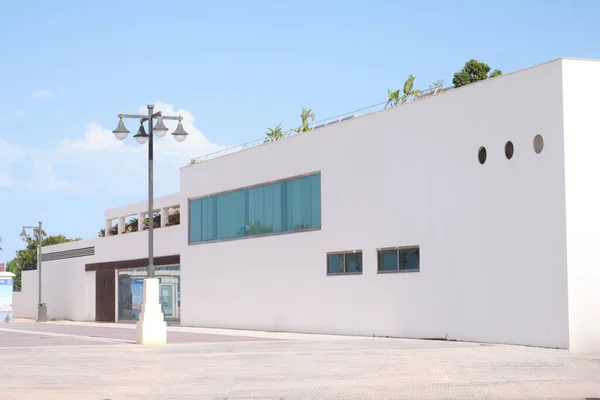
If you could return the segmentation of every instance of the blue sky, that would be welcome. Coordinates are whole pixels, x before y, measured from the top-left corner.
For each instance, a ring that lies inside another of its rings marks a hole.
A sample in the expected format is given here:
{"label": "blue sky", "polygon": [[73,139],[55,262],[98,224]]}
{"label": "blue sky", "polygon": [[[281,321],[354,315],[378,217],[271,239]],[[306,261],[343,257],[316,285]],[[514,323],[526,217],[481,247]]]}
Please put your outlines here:
{"label": "blue sky", "polygon": [[[600,58],[600,24],[596,23],[600,10],[599,1],[387,1],[322,1],[284,2],[262,1],[100,1],[22,1],[2,4],[0,77],[0,204],[2,211],[0,234],[4,241],[0,260],[8,261],[22,244],[17,237],[22,225],[43,220],[47,233],[92,238],[103,225],[103,210],[108,208],[146,199],[146,153],[131,137],[124,143],[116,142],[110,132],[117,124],[116,114],[136,112],[144,105],[153,101],[167,112],[182,112],[192,137],[181,145],[168,138],[157,144],[157,196],[178,191],[178,167],[185,165],[188,158],[263,136],[264,129],[281,122],[286,129],[297,125],[302,105],[314,109],[317,120],[386,100],[386,90],[399,88],[410,73],[416,77],[415,86],[424,88],[439,78],[451,85],[452,75],[473,57],[507,73],[559,57]],[[134,132],[137,128],[131,120],[127,126]]]}

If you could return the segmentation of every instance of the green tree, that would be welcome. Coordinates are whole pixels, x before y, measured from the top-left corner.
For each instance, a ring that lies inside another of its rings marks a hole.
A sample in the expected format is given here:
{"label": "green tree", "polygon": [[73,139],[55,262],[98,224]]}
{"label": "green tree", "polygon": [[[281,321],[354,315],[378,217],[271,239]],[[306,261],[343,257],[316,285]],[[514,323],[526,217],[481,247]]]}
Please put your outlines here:
{"label": "green tree", "polygon": [[282,132],[281,123],[274,128],[268,128],[266,132],[265,130],[266,137],[263,143],[270,142],[284,138],[287,136],[287,132]]}
{"label": "green tree", "polygon": [[[2,243],[3,239],[2,241],[2,237],[0,237],[0,243]],[[3,249],[0,245],[0,251],[3,251]]]}
{"label": "green tree", "polygon": [[16,293],[21,291],[21,271],[18,267],[16,260],[15,258],[7,263],[6,268],[7,271],[12,273],[15,275],[14,280],[13,289]]}
{"label": "green tree", "polygon": [[[21,271],[33,270],[37,269],[37,258],[38,234],[36,230],[33,237],[27,238],[27,245],[25,249],[17,251],[15,259],[17,266]],[[64,235],[48,236],[42,230],[42,247],[64,243],[81,240],[80,238],[68,238]]]}
{"label": "green tree", "polygon": [[480,62],[472,58],[471,60],[467,61],[462,69],[454,74],[453,81],[454,86],[457,87],[464,86],[476,82],[502,75],[502,71],[495,69],[492,73],[488,75],[491,68],[486,63]]}
{"label": "green tree", "polygon": [[105,237],[106,233],[105,234],[105,229],[103,228],[101,229],[100,229],[97,235],[97,237]]}
{"label": "green tree", "polygon": [[492,71],[489,76],[489,78],[493,78],[499,76],[503,74],[501,70],[495,69],[497,70]]}

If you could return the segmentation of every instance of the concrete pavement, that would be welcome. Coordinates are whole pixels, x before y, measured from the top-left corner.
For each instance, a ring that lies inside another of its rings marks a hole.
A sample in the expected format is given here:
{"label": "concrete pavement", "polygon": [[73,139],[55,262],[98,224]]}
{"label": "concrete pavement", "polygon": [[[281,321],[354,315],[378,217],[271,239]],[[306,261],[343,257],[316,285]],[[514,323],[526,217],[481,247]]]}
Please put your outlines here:
{"label": "concrete pavement", "polygon": [[159,347],[144,347],[129,343],[135,337],[134,326],[87,324],[4,324],[0,325],[0,396],[1,400],[18,399],[229,399],[233,400],[252,399],[476,399],[482,398],[507,399],[585,399],[600,398],[600,356],[575,356],[566,351],[526,347],[453,342],[365,338],[184,328],[169,328],[169,338],[178,336],[177,343]]}

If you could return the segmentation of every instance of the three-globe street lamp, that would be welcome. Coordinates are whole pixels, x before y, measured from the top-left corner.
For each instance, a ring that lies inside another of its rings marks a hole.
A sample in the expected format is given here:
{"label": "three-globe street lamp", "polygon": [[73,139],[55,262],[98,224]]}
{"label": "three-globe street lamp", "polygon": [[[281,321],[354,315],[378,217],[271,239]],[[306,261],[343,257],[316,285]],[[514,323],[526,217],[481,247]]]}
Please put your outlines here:
{"label": "three-globe street lamp", "polygon": [[43,222],[39,221],[37,226],[23,226],[22,232],[20,233],[20,237],[25,243],[30,237],[25,229],[32,229],[35,235],[37,229],[37,238],[38,242],[37,251],[37,259],[38,281],[38,307],[37,322],[47,322],[47,305],[44,303],[42,303],[42,252],[41,252],[43,236],[42,223]]}
{"label": "three-globe street lamp", "polygon": [[[118,114],[119,122],[117,127],[113,132],[118,140],[124,140],[129,133],[123,122],[124,118],[140,120],[139,130],[134,136],[138,143],[142,145],[149,141],[148,154],[148,260],[147,277],[144,282],[144,296],[142,313],[140,316],[137,328],[137,342],[143,344],[161,344],[166,342],[166,327],[159,302],[158,282],[154,278],[153,249],[153,173],[153,136],[164,137],[168,130],[162,120],[178,120],[178,125],[171,135],[179,142],[183,142],[189,134],[183,128],[181,116],[163,116],[161,111],[153,113],[154,105],[147,105],[148,115]],[[148,122],[148,134],[144,127],[144,122]],[[153,127],[153,119],[157,122]]]}

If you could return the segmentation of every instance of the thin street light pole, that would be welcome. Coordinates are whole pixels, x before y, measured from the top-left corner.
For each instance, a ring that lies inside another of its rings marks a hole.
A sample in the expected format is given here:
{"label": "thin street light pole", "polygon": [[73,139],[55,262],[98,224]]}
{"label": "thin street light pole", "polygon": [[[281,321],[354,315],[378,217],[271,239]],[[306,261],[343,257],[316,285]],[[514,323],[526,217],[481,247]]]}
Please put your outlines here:
{"label": "thin street light pole", "polygon": [[47,310],[46,306],[42,301],[42,250],[43,232],[42,221],[38,221],[38,226],[24,226],[20,235],[21,239],[25,242],[28,243],[29,236],[26,231],[28,229],[32,229],[35,235],[37,230],[37,259],[38,281],[38,305],[37,312],[38,310],[37,321],[40,322],[47,322]]}
{"label": "thin street light pole", "polygon": [[154,278],[153,249],[154,245],[153,228],[154,223],[153,200],[153,135],[153,125],[152,121],[154,105],[148,105],[149,137],[148,156],[148,214],[149,218],[148,227],[149,225],[148,234],[148,261],[147,278]]}
{"label": "thin street light pole", "polygon": [[[38,254],[37,258],[38,278],[38,293],[39,291],[38,299],[38,303],[41,308],[42,301],[42,223],[40,220],[38,223],[39,227],[38,228],[38,250],[37,248]],[[38,313],[38,320],[39,318],[39,311]]]}

